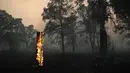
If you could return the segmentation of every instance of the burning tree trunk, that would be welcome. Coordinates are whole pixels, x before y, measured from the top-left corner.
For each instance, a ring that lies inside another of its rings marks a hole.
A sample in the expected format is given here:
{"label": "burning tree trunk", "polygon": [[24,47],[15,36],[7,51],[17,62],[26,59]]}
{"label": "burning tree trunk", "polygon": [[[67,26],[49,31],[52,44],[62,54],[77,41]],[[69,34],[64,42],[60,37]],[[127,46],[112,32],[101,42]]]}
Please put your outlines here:
{"label": "burning tree trunk", "polygon": [[39,66],[43,66],[43,41],[42,32],[37,32],[37,49],[36,60],[38,61],[39,65]]}

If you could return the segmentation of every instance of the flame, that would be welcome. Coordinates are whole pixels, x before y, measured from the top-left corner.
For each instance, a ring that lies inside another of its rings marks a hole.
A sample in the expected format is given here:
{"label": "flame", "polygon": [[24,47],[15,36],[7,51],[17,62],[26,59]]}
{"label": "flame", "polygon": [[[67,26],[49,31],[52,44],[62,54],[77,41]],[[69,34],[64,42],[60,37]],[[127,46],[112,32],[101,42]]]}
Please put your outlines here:
{"label": "flame", "polygon": [[37,54],[36,58],[37,62],[38,60],[39,66],[43,66],[43,58],[44,60],[43,53],[43,43],[42,32],[40,32],[39,36],[38,34],[37,47],[37,52],[36,56]]}

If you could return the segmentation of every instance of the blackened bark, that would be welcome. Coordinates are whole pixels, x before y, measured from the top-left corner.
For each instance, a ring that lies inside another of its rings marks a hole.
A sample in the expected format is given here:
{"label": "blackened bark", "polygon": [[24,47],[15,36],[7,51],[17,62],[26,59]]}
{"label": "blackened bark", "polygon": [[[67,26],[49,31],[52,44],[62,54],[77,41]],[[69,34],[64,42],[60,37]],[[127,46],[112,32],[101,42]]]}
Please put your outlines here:
{"label": "blackened bark", "polygon": [[106,10],[105,1],[103,0],[99,0],[99,2],[101,6],[101,12],[100,25],[100,48],[99,49],[100,53],[100,57],[106,57],[107,55],[107,34],[105,28],[105,24],[106,14]]}
{"label": "blackened bark", "polygon": [[[100,50],[100,55],[101,57],[106,57],[107,56],[107,35],[105,30],[103,30],[104,29],[104,27],[102,29],[100,29],[100,49],[99,49]],[[101,26],[103,26],[102,24]],[[100,28],[101,28],[101,27]]]}

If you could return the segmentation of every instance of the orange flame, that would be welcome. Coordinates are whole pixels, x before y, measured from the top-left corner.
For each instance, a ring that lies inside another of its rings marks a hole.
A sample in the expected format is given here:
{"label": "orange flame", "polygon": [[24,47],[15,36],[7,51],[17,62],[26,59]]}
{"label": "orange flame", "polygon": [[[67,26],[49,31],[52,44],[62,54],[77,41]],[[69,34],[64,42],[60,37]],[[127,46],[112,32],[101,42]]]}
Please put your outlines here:
{"label": "orange flame", "polygon": [[43,66],[43,58],[44,60],[43,55],[43,43],[42,32],[40,32],[39,36],[38,34],[37,47],[37,52],[36,56],[37,54],[36,58],[37,62],[38,60],[39,66]]}

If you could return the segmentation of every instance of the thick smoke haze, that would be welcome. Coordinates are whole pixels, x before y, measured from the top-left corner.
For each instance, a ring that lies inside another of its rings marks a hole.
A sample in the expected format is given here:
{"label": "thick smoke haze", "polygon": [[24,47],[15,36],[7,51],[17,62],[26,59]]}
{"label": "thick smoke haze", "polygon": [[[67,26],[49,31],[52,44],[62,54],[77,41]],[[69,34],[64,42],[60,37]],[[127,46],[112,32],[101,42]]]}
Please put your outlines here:
{"label": "thick smoke haze", "polygon": [[5,10],[14,17],[18,18],[22,18],[23,20],[23,24],[26,26],[33,24],[35,29],[40,30],[38,31],[42,31],[43,30],[45,25],[43,21],[42,20],[41,14],[42,14],[44,6],[45,8],[48,2],[48,0],[0,0],[0,9]]}

